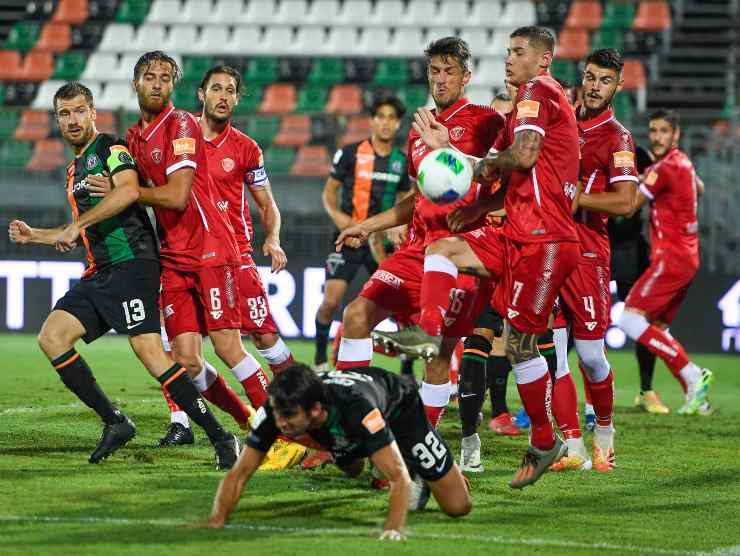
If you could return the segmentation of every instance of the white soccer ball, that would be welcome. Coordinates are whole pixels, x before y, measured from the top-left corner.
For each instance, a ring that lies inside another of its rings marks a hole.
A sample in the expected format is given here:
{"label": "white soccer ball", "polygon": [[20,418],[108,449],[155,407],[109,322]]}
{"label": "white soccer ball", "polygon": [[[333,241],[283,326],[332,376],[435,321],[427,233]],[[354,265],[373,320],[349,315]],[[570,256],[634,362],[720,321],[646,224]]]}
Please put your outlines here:
{"label": "white soccer ball", "polygon": [[423,195],[434,203],[441,204],[452,203],[465,196],[470,187],[473,174],[473,168],[468,158],[460,152],[450,148],[443,148],[432,151],[422,161],[418,169],[417,182],[420,190]]}

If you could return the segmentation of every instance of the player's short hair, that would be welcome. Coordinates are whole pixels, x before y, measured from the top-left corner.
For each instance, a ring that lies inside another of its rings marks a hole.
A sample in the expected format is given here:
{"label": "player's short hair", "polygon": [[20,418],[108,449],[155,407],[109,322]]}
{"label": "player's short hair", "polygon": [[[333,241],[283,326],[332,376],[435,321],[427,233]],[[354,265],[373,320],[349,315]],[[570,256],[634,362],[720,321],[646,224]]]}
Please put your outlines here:
{"label": "player's short hair", "polygon": [[235,79],[237,95],[241,95],[243,92],[242,77],[238,70],[231,66],[223,64],[219,64],[209,69],[205,74],[201,82],[200,87],[204,92],[211,77],[215,74],[225,74]]}
{"label": "player's short hair", "polygon": [[670,124],[674,131],[680,127],[680,116],[678,112],[674,110],[665,108],[661,108],[656,110],[649,115],[649,121],[660,119],[664,119]]}
{"label": "player's short hair", "polygon": [[557,83],[565,90],[571,89],[575,86],[573,84],[566,80],[565,80],[558,78],[554,78]]}
{"label": "player's short hair", "polygon": [[520,37],[528,39],[530,43],[540,47],[546,51],[555,52],[555,39],[552,33],[544,27],[538,26],[525,26],[516,29],[510,34],[510,38]]}
{"label": "player's short hair", "polygon": [[134,67],[133,74],[134,81],[137,81],[150,65],[156,62],[162,62],[170,64],[172,68],[172,78],[173,84],[178,82],[181,77],[181,70],[176,60],[162,51],[160,49],[143,54],[138,60]]}
{"label": "player's short hair", "polygon": [[397,118],[400,119],[406,114],[406,108],[403,102],[397,97],[393,95],[386,96],[382,96],[375,98],[370,107],[370,113],[373,118],[382,106],[390,106],[395,110]]}
{"label": "player's short hair", "polygon": [[83,96],[87,104],[92,108],[94,107],[94,102],[93,95],[90,89],[78,81],[72,81],[64,84],[56,91],[53,97],[53,108],[56,113],[58,99],[59,100],[70,100],[78,96]]}
{"label": "player's short hair", "polygon": [[448,36],[429,43],[424,53],[428,64],[433,56],[440,56],[443,58],[451,57],[458,61],[464,71],[470,71],[471,59],[471,52],[468,43],[460,37],[452,36]]}
{"label": "player's short hair", "polygon": [[288,417],[295,414],[299,407],[308,412],[317,402],[327,405],[327,398],[323,382],[319,376],[306,364],[296,363],[275,375],[267,390],[273,408],[283,416]]}
{"label": "player's short hair", "polygon": [[624,61],[622,55],[617,50],[610,48],[605,48],[603,49],[595,50],[586,58],[585,63],[586,65],[593,64],[599,67],[604,68],[613,69],[620,75],[624,65]]}

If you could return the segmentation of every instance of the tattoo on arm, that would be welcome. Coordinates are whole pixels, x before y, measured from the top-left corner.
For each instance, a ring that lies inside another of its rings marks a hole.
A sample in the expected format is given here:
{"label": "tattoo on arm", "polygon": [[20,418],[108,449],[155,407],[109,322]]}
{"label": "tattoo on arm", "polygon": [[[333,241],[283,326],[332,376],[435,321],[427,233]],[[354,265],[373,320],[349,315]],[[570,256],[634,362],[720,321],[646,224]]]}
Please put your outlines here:
{"label": "tattoo on arm", "polygon": [[475,165],[475,177],[479,178],[485,174],[492,172],[496,169],[506,172],[517,170],[527,170],[535,164],[541,148],[543,138],[541,134],[535,131],[529,130],[524,130],[515,134],[515,141],[510,147],[503,151],[497,153],[489,154]]}

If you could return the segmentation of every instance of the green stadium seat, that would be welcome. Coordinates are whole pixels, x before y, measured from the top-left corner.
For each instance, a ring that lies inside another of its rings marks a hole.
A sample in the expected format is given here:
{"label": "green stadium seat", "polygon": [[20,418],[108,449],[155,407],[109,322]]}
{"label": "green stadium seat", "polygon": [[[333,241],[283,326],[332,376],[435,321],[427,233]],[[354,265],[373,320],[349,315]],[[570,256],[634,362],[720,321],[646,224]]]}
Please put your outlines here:
{"label": "green stadium seat", "polygon": [[39,24],[28,21],[21,21],[15,23],[11,29],[4,46],[5,49],[26,51],[32,49],[36,43],[40,32]]}
{"label": "green stadium seat", "polygon": [[56,60],[55,69],[52,78],[54,79],[67,81],[79,79],[84,70],[86,65],[87,57],[83,52],[75,51],[69,51],[59,55]]}
{"label": "green stadium seat", "polygon": [[129,23],[137,25],[143,23],[150,9],[150,0],[123,0],[120,5],[115,17],[115,21],[123,23]]}
{"label": "green stadium seat", "polygon": [[279,73],[279,61],[275,58],[257,58],[251,60],[248,64],[245,72],[243,76],[245,83],[247,87],[254,84],[262,85],[272,83],[278,79]]}
{"label": "green stadium seat", "polygon": [[257,111],[262,101],[264,89],[260,86],[251,86],[246,88],[245,92],[243,92],[238,103],[235,108],[235,113],[239,114],[252,113]]}
{"label": "green stadium seat", "polygon": [[401,59],[386,59],[379,62],[373,78],[374,85],[390,87],[405,85],[409,80],[409,74],[408,61]]}
{"label": "green stadium seat", "polygon": [[635,6],[633,2],[617,1],[607,1],[605,8],[601,27],[607,29],[615,29],[626,30],[631,28],[635,15]]}
{"label": "green stadium seat", "polygon": [[343,81],[345,76],[344,64],[343,61],[337,58],[320,58],[314,62],[313,66],[307,80],[309,84],[329,86]]}
{"label": "green stadium seat", "polygon": [[616,29],[605,29],[603,28],[593,33],[591,41],[591,51],[606,48],[612,48],[621,52],[623,48],[623,31]]}
{"label": "green stadium seat", "polygon": [[613,100],[613,106],[616,117],[623,123],[630,124],[634,111],[630,94],[626,92],[621,92],[616,94]]}
{"label": "green stadium seat", "polygon": [[265,151],[265,166],[268,172],[272,174],[286,174],[290,173],[291,168],[295,160],[295,150],[287,147],[271,147]]}
{"label": "green stadium seat", "polygon": [[553,60],[550,70],[553,77],[566,81],[572,84],[575,83],[577,75],[576,65],[574,61],[557,58]]}
{"label": "green stadium seat", "polygon": [[183,62],[183,79],[190,81],[201,81],[205,73],[214,65],[212,57],[186,57]]}
{"label": "green stadium seat", "polygon": [[327,100],[327,92],[326,88],[317,86],[307,85],[300,90],[296,107],[294,112],[301,113],[318,113],[323,111]]}
{"label": "green stadium seat", "polygon": [[124,112],[119,123],[121,127],[121,135],[123,136],[128,129],[137,123],[140,118],[140,112],[128,112]]}
{"label": "green stadium seat", "polygon": [[406,107],[407,115],[413,115],[414,111],[421,106],[425,106],[428,98],[428,88],[424,86],[406,86],[408,87],[403,87],[398,90],[398,96],[404,103]]}
{"label": "green stadium seat", "polygon": [[248,120],[246,128],[246,133],[256,141],[264,148],[268,147],[272,142],[280,127],[281,119],[279,116],[255,116]]}
{"label": "green stadium seat", "polygon": [[15,141],[11,140],[3,143],[0,147],[0,167],[15,169],[24,169],[32,156],[33,143],[26,141]]}
{"label": "green stadium seat", "polygon": [[4,82],[0,82],[0,106],[4,105],[5,101],[5,96],[6,90]]}
{"label": "green stadium seat", "polygon": [[0,140],[5,140],[12,136],[18,124],[19,115],[16,111],[8,110],[0,111]]}
{"label": "green stadium seat", "polygon": [[182,80],[177,86],[173,94],[173,102],[176,107],[190,112],[194,112],[200,110],[200,103],[197,97],[197,91],[200,81],[188,81]]}

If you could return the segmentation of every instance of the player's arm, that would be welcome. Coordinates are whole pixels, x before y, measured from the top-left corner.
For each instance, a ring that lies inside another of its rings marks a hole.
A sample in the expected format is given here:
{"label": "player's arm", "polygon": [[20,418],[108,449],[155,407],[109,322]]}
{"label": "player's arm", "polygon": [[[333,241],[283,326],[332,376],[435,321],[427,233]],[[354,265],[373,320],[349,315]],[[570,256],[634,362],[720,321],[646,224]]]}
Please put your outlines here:
{"label": "player's arm", "polygon": [[351,247],[358,247],[366,241],[371,233],[388,229],[411,222],[415,203],[415,192],[411,191],[401,201],[392,207],[359,223],[350,226],[341,231],[335,243],[337,251],[340,251],[344,243]]}
{"label": "player's arm", "polygon": [[592,194],[588,194],[581,192],[578,198],[578,207],[594,212],[598,212],[612,216],[625,216],[633,213],[633,205],[635,201],[636,193],[635,181],[619,181],[612,184],[613,191]]}
{"label": "player's arm", "polygon": [[705,191],[705,185],[703,181],[699,176],[695,174],[695,183],[697,192],[697,196],[700,197],[704,195]]}
{"label": "player's arm", "polygon": [[65,225],[54,228],[35,228],[31,227],[25,222],[21,220],[12,220],[9,225],[8,231],[11,242],[21,244],[26,244],[55,245],[59,236],[63,232]]}
{"label": "player's arm", "polygon": [[387,517],[384,526],[384,534],[393,531],[401,534],[405,526],[411,491],[411,481],[405,464],[395,441],[387,445],[371,454],[370,459],[379,471],[383,474],[390,484],[389,495],[389,505]]}
{"label": "player's arm", "polygon": [[341,231],[350,226],[352,223],[351,217],[338,209],[338,190],[343,185],[341,181],[333,177],[329,177],[326,182],[322,195],[322,202],[325,210],[334,223],[337,229]]}
{"label": "player's arm", "polygon": [[176,170],[168,176],[168,181],[162,186],[147,188],[140,188],[140,193],[139,202],[149,206],[169,209],[177,211],[184,211],[190,201],[190,197],[195,171],[192,167],[185,167]]}
{"label": "player's arm", "polygon": [[247,445],[240,455],[235,465],[226,475],[219,485],[207,523],[209,527],[218,528],[222,527],[235,508],[247,483],[264,460],[266,453],[251,447]]}
{"label": "player's arm", "polygon": [[474,169],[474,175],[476,179],[491,180],[499,174],[514,171],[525,171],[531,169],[536,163],[540,153],[544,136],[538,132],[530,129],[523,129],[515,133],[513,144],[503,151],[491,153],[476,163]]}
{"label": "player's arm", "polygon": [[369,246],[373,257],[377,263],[381,262],[386,258],[385,247],[385,233],[381,232],[377,232],[369,235]]}
{"label": "player's arm", "polygon": [[263,187],[257,188],[250,188],[250,191],[259,211],[262,224],[266,234],[265,240],[263,246],[263,255],[271,257],[272,264],[271,266],[272,272],[277,272],[285,268],[287,264],[287,257],[280,244],[281,216],[268,182]]}

